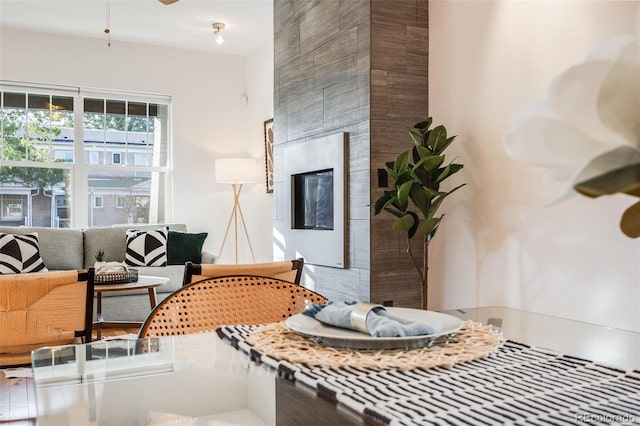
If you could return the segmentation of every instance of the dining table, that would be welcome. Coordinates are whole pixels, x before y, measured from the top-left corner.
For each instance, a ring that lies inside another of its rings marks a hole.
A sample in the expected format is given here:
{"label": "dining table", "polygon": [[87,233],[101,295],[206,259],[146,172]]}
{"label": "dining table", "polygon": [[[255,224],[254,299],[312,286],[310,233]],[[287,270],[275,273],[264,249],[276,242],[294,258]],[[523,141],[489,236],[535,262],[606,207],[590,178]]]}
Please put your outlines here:
{"label": "dining table", "polygon": [[[389,424],[394,425],[467,424],[640,424],[640,332],[620,329],[506,307],[482,307],[441,311],[443,315],[459,319],[465,328],[489,333],[498,344],[479,356],[464,359],[449,350],[456,345],[475,346],[474,340],[456,340],[456,331],[436,339],[424,348],[406,349],[402,356],[421,350],[414,360],[386,364],[390,352],[396,354],[403,349],[370,350],[327,347],[313,340],[304,352],[315,351],[313,344],[321,346],[317,351],[355,352],[357,363],[363,353],[378,360],[378,364],[324,364],[312,356],[307,363],[282,355],[290,351],[286,344],[272,348],[255,343],[255,337],[270,327],[236,324],[223,327],[213,332],[133,340],[103,340],[82,345],[50,347],[34,351],[32,363],[39,425],[133,425],[152,424],[191,425],[346,425]],[[419,357],[429,356],[430,351],[454,360],[450,363],[428,365]]]}

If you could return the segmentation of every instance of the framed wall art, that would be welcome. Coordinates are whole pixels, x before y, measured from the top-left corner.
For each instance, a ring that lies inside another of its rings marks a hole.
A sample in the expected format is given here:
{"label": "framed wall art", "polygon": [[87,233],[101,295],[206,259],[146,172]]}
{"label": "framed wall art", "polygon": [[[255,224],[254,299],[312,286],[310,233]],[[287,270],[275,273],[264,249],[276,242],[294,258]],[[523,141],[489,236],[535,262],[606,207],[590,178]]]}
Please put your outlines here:
{"label": "framed wall art", "polygon": [[265,155],[266,190],[267,193],[272,193],[274,185],[274,175],[273,152],[274,137],[273,130],[273,118],[265,121],[264,124]]}

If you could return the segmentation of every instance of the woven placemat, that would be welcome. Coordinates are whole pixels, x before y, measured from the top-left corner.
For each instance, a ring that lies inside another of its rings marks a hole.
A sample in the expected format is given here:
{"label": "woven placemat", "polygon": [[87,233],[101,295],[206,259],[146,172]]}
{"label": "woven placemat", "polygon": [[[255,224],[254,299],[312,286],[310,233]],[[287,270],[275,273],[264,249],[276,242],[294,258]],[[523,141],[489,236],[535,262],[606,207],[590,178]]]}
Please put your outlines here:
{"label": "woven placemat", "polygon": [[318,367],[362,367],[378,369],[391,368],[405,370],[417,368],[450,367],[457,363],[465,362],[484,357],[493,352],[505,342],[502,334],[491,327],[465,320],[460,329],[455,333],[435,339],[434,344],[428,347],[409,349],[357,350],[324,346],[315,342],[312,338],[303,336],[291,331],[282,323],[276,323],[263,326],[249,333],[245,340],[255,350],[274,359]]}

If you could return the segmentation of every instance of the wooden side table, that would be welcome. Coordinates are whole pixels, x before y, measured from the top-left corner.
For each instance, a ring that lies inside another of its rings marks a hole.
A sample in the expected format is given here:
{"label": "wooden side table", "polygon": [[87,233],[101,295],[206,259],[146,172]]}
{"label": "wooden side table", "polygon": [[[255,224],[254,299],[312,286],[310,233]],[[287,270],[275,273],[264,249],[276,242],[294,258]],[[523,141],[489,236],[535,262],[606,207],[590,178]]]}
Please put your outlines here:
{"label": "wooden side table", "polygon": [[102,311],[102,293],[107,292],[124,291],[128,291],[144,289],[148,290],[151,311],[157,305],[156,288],[169,282],[169,278],[154,276],[139,276],[138,281],[129,283],[107,284],[96,284],[94,287],[94,292],[96,296],[96,320],[93,324],[96,334],[97,341],[101,339],[101,334],[102,328],[116,327],[121,328],[138,327],[142,326],[142,322],[136,321],[107,321],[103,318]]}

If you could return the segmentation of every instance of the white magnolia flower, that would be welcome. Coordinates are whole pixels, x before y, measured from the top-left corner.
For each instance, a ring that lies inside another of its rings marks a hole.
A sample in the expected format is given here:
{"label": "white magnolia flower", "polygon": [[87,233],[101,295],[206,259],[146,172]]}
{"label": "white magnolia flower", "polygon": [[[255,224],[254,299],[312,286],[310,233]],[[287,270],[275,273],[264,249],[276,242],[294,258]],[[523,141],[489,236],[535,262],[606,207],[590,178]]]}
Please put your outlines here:
{"label": "white magnolia flower", "polygon": [[[567,182],[567,187],[560,199],[576,191],[589,196],[596,196],[621,192],[640,197],[640,10],[638,11],[638,35],[609,39],[592,51],[585,61],[566,70],[553,81],[547,98],[527,105],[514,115],[511,128],[505,137],[504,143],[507,153],[516,160],[528,163],[540,169],[546,177]],[[634,237],[640,236],[640,202],[625,212],[621,225],[625,234]]]}

